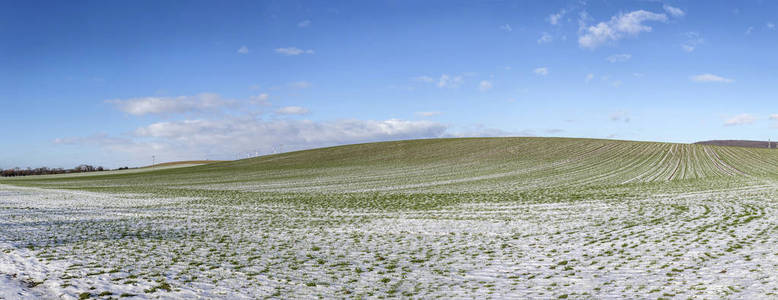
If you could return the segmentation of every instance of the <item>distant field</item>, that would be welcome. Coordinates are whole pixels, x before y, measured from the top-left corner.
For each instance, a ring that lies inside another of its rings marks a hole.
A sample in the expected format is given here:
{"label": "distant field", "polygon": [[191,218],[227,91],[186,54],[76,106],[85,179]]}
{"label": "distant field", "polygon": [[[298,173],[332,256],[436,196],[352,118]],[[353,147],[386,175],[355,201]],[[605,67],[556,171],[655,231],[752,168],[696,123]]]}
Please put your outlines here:
{"label": "distant field", "polygon": [[86,176],[52,176],[0,179],[0,284],[13,285],[22,294],[33,296],[156,296],[236,298],[362,298],[366,297],[473,298],[760,298],[778,297],[778,213],[778,150],[704,145],[559,138],[469,138],[420,140],[349,145],[194,166]]}
{"label": "distant field", "polygon": [[764,141],[738,140],[711,140],[707,141],[703,141],[695,143],[696,144],[726,146],[744,147],[759,148],[767,148],[774,149],[778,148],[778,144],[776,142]]}

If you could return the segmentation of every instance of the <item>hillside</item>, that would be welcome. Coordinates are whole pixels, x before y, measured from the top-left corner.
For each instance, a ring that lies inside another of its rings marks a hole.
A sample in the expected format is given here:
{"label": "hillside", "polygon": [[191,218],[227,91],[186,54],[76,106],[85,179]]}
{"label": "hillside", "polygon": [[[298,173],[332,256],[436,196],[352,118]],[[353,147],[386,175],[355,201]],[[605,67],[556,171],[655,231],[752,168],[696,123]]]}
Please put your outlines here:
{"label": "hillside", "polygon": [[189,167],[146,172],[84,177],[30,178],[3,181],[11,184],[47,187],[78,188],[103,191],[187,194],[198,193],[205,194],[222,191],[264,195],[298,193],[332,194],[337,193],[507,193],[538,190],[547,191],[626,189],[633,191],[636,186],[643,192],[649,189],[669,191],[676,187],[687,189],[697,185],[706,188],[712,185],[721,186],[744,181],[754,182],[754,178],[771,178],[778,175],[778,153],[764,149],[723,147],[718,146],[567,138],[464,138],[399,141],[351,145],[309,150]]}

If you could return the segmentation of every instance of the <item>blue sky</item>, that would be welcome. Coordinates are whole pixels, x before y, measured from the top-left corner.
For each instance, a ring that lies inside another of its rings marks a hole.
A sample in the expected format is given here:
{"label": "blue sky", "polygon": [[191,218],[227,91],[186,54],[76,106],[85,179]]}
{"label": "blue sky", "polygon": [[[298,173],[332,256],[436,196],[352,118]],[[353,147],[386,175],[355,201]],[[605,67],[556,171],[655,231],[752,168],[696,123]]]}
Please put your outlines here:
{"label": "blue sky", "polygon": [[557,136],[683,142],[713,139],[778,139],[778,109],[774,106],[777,87],[778,3],[734,1],[343,1],[185,1],[4,1],[0,3],[0,130],[0,168],[36,166],[71,167],[81,162],[112,167],[150,164],[152,154],[160,161],[195,159],[224,159],[338,144],[413,138],[472,136]]}

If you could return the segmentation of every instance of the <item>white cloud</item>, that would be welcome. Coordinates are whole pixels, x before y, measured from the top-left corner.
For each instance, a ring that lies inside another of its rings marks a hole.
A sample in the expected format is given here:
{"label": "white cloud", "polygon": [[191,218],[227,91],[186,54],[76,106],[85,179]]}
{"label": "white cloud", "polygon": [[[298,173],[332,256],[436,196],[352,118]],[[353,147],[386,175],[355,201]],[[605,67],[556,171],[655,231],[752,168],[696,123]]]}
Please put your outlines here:
{"label": "white cloud", "polygon": [[769,117],[770,120],[778,120],[778,114],[771,114]]}
{"label": "white cloud", "polygon": [[538,75],[544,76],[548,75],[549,71],[548,68],[544,67],[538,67],[533,70],[533,74],[534,73]]}
{"label": "white cloud", "polygon": [[248,54],[250,52],[248,48],[244,45],[245,46],[241,46],[237,51],[237,53],[242,54]]}
{"label": "white cloud", "polygon": [[566,13],[566,9],[565,11],[564,9],[559,12],[554,14],[552,14],[547,17],[547,21],[551,24],[554,25],[558,25],[562,18]]}
{"label": "white cloud", "polygon": [[455,88],[460,86],[464,81],[464,77],[461,75],[452,76],[447,74],[442,74],[440,77],[436,78],[428,76],[419,76],[411,78],[414,81],[424,83],[433,83],[440,88]]}
{"label": "white cloud", "polygon": [[483,92],[492,89],[493,86],[491,82],[484,80],[479,83],[479,90]]}
{"label": "white cloud", "polygon": [[303,115],[309,113],[309,110],[306,108],[298,106],[285,106],[287,107],[282,107],[277,110],[276,109],[276,114],[283,115]]}
{"label": "white cloud", "polygon": [[430,117],[435,116],[443,114],[442,113],[438,111],[428,111],[426,112],[416,112],[416,115],[422,117]]}
{"label": "white cloud", "polygon": [[305,20],[301,21],[296,25],[300,28],[305,28],[310,26],[311,24],[311,20]]}
{"label": "white cloud", "polygon": [[148,115],[157,115],[196,112],[211,111],[217,110],[234,104],[236,101],[222,99],[219,95],[215,94],[205,93],[193,96],[165,97],[153,97],[133,98],[124,100],[118,99],[106,100],[105,102],[115,105],[118,109],[126,113],[137,116]]}
{"label": "white cloud", "polygon": [[631,55],[629,54],[616,54],[609,56],[605,59],[608,61],[612,63],[623,62],[625,62],[631,58]]}
{"label": "white cloud", "polygon": [[639,10],[623,14],[621,13],[613,17],[607,22],[601,22],[596,25],[590,26],[582,30],[583,34],[579,36],[579,46],[585,48],[594,49],[610,41],[616,41],[626,37],[633,37],[642,32],[648,32],[652,31],[652,27],[642,24],[647,21],[652,21],[667,22],[667,15],[650,12],[643,10]]}
{"label": "white cloud", "polygon": [[543,32],[541,36],[537,41],[538,44],[548,43],[553,41],[553,37],[549,34],[545,32]]}
{"label": "white cloud", "polygon": [[663,5],[663,9],[669,14],[674,17],[681,17],[685,15],[685,13],[682,9],[668,5]]}
{"label": "white cloud", "polygon": [[741,125],[752,124],[755,120],[756,122],[756,117],[752,115],[745,113],[744,113],[725,120],[724,125],[727,126],[732,126]]}
{"label": "white cloud", "polygon": [[282,139],[297,140],[302,143],[354,142],[382,138],[396,138],[433,137],[440,136],[446,128],[442,124],[426,121],[408,121],[393,119],[382,121],[344,120],[328,122],[316,122],[308,120],[296,121],[272,121],[229,119],[223,120],[188,120],[172,122],[161,122],[137,129],[134,133],[138,136],[161,138],[172,138],[178,140],[194,141],[198,140],[213,143],[218,143],[222,140],[231,140],[230,136],[237,137],[260,137],[265,136],[276,139]]}
{"label": "white cloud", "polygon": [[592,80],[594,79],[594,74],[592,73],[590,73],[586,75],[586,77],[585,82],[588,83]]}
{"label": "white cloud", "polygon": [[776,26],[773,22],[767,22],[766,25],[765,25],[768,30],[775,30]]}
{"label": "white cloud", "polygon": [[684,35],[686,36],[686,40],[681,46],[682,49],[687,52],[691,52],[695,50],[697,46],[703,43],[704,41],[697,32],[688,32]]}
{"label": "white cloud", "polygon": [[499,27],[500,29],[505,31],[508,32],[512,32],[513,29],[512,28],[509,24],[504,24]]}
{"label": "white cloud", "polygon": [[749,26],[745,32],[746,35],[750,35],[753,32],[754,28],[753,26]]}
{"label": "white cloud", "polygon": [[735,81],[732,79],[726,78],[712,74],[708,73],[704,73],[706,74],[702,74],[691,76],[690,79],[695,82],[707,82],[726,83],[730,83]]}
{"label": "white cloud", "polygon": [[250,97],[249,102],[249,103],[257,105],[270,105],[269,101],[269,94],[263,93],[256,96],[254,96]]}
{"label": "white cloud", "polygon": [[438,81],[437,86],[441,88],[446,87],[454,88],[457,87],[463,83],[463,77],[461,76],[456,76],[452,77],[446,74],[442,74],[439,80]]}
{"label": "white cloud", "polygon": [[311,49],[305,50],[294,47],[288,47],[284,48],[278,48],[274,50],[276,53],[288,56],[294,56],[302,54],[315,54],[314,50]]}

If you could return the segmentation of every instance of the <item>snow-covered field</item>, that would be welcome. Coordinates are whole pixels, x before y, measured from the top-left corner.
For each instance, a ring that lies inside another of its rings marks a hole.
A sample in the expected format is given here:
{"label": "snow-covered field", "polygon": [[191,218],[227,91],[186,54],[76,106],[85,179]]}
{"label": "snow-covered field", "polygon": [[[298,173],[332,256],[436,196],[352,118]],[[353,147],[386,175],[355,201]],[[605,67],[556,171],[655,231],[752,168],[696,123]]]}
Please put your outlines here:
{"label": "snow-covered field", "polygon": [[140,197],[0,186],[0,250],[0,281],[3,298],[52,297],[77,298],[84,293],[97,297],[252,298],[268,296],[287,297],[368,297],[372,296],[455,297],[562,297],[583,298],[592,297],[631,298],[639,297],[765,298],[775,296],[778,288],[778,204],[773,200],[778,194],[776,187],[624,200],[603,200],[545,204],[495,203],[464,204],[432,210],[384,212],[352,210],[313,210],[284,205],[244,205],[226,208],[188,203],[189,199],[145,199]]}
{"label": "snow-covered field", "polygon": [[385,167],[327,166],[276,168],[260,161],[258,165],[166,170],[122,176],[18,180],[0,184],[0,299],[55,298],[219,298],[228,299],[283,298],[652,298],[751,299],[778,298],[778,181],[771,168],[777,157],[765,152],[666,144],[592,144],[573,147],[561,142],[556,149],[573,149],[572,154],[530,157],[507,147],[505,161],[486,159],[452,167],[435,160],[414,162],[417,168],[389,161]]}

